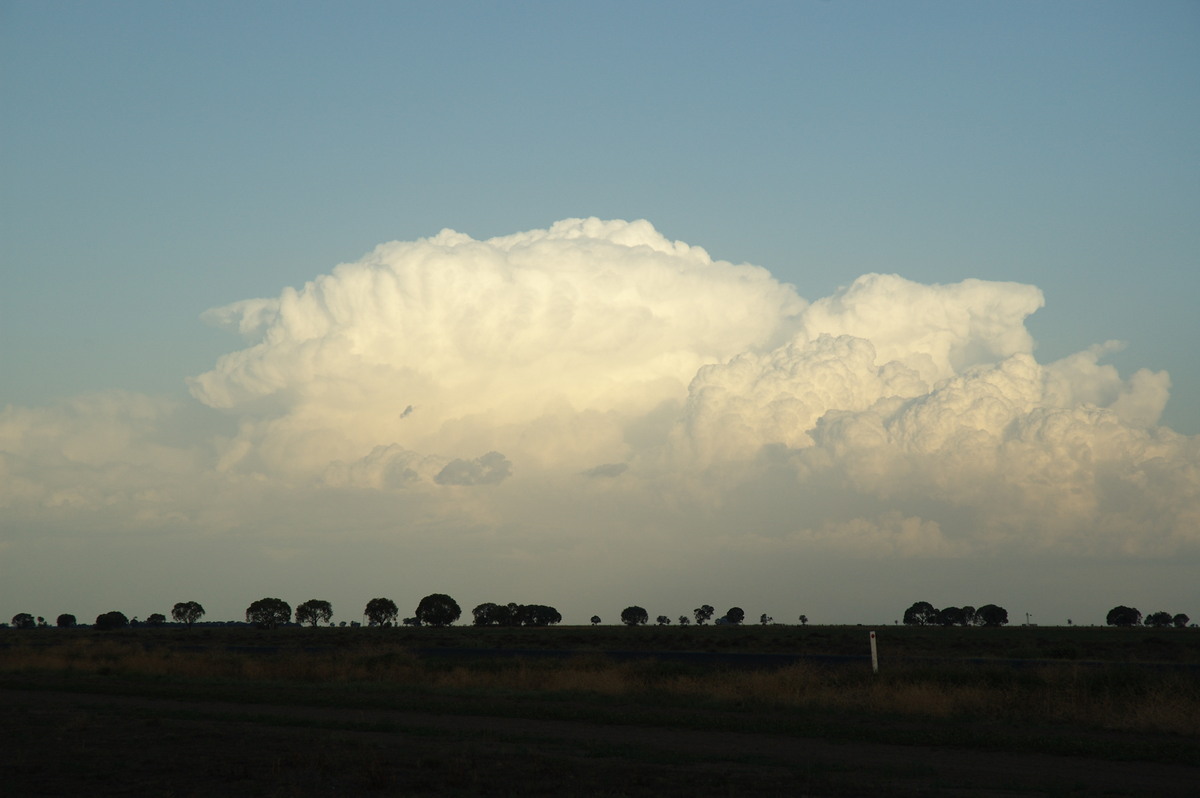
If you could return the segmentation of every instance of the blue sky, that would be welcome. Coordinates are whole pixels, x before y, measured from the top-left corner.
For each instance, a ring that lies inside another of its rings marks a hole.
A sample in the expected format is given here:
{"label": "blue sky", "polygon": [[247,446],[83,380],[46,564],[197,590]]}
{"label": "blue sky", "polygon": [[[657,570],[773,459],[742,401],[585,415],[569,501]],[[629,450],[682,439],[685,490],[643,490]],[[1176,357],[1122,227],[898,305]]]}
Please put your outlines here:
{"label": "blue sky", "polygon": [[1128,380],[1140,369],[1170,373],[1170,398],[1157,422],[1189,437],[1200,433],[1200,320],[1200,6],[1193,2],[1121,3],[431,3],[0,2],[0,192],[0,407],[44,408],[110,389],[176,400],[193,416],[171,431],[179,439],[231,421],[208,418],[186,383],[246,343],[199,319],[209,309],[297,287],[390,241],[414,241],[450,227],[478,240],[545,228],[568,218],[647,219],[664,238],[702,247],[716,260],[759,265],[811,302],[870,273],[894,274],[924,286],[976,279],[1036,285],[1046,304],[1025,322],[1042,365],[1114,339],[1126,344],[1103,357]]}

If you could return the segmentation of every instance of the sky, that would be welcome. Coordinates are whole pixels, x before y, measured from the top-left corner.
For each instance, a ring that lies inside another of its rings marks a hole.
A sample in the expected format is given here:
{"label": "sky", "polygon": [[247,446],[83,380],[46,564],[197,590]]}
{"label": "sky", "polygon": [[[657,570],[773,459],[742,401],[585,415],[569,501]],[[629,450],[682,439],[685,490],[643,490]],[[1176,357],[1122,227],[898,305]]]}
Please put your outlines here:
{"label": "sky", "polygon": [[1013,622],[1098,624],[1115,604],[1200,616],[1200,319],[1200,6],[1193,2],[384,3],[0,2],[0,621],[20,612],[89,620],[110,609],[141,617],[196,599],[214,620],[237,620],[258,597],[331,600],[335,622],[359,620],[370,597],[390,597],[408,614],[426,593],[447,592],[469,611],[483,601],[552,604],[568,623],[611,622],[631,603],[674,619],[705,603],[787,622],[892,624],[912,602],[1005,606]]}

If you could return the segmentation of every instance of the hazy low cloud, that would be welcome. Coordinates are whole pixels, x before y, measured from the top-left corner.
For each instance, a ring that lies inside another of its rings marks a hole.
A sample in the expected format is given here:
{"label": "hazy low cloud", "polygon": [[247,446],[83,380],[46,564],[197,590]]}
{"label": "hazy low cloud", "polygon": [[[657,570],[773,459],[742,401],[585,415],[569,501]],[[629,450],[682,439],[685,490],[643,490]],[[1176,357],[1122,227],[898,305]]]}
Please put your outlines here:
{"label": "hazy low cloud", "polygon": [[495,484],[501,482],[511,474],[512,464],[499,452],[491,452],[472,460],[455,459],[450,462],[433,478],[438,485],[480,485]]}
{"label": "hazy low cloud", "polygon": [[[703,249],[666,239],[647,223],[587,219],[481,242],[451,230],[414,242],[393,242],[277,298],[243,301],[207,314],[246,337],[246,343],[189,384],[200,405],[188,408],[132,394],[97,394],[50,407],[0,410],[0,511],[45,528],[85,528],[103,513],[107,524],[191,530],[247,530],[247,541],[269,529],[271,551],[301,550],[300,539],[421,541],[429,558],[465,546],[500,561],[584,573],[603,552],[594,541],[624,538],[650,547],[645,566],[667,568],[681,549],[698,560],[826,552],[840,556],[953,557],[1004,552],[1156,556],[1200,553],[1200,440],[1157,426],[1171,387],[1167,374],[1142,369],[1125,379],[1103,359],[1120,345],[1108,342],[1051,363],[1038,363],[1025,321],[1044,301],[1034,286],[976,280],[925,286],[894,275],[871,274],[811,304],[759,267],[712,260]],[[333,507],[349,514],[310,534]]]}

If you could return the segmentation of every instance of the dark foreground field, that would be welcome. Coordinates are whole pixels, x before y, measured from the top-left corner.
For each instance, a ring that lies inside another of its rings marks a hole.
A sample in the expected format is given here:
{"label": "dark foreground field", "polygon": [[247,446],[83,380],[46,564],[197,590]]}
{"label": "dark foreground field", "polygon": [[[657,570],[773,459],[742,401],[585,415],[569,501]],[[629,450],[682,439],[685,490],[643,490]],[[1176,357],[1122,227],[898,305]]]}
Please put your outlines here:
{"label": "dark foreground field", "polygon": [[138,629],[109,634],[75,629],[0,633],[0,731],[6,744],[0,794],[23,795],[629,795],[1194,796],[1200,794],[1200,637],[1195,630],[1045,629],[880,629],[881,673],[870,673],[865,629],[768,627],[624,630],[611,628],[487,629]]}

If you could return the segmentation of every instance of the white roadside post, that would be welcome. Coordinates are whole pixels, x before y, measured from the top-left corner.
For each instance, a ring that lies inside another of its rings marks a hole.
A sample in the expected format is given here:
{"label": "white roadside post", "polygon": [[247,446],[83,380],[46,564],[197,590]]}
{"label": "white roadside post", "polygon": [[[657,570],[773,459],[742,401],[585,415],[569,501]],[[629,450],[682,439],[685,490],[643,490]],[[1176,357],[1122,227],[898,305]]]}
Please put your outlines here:
{"label": "white roadside post", "polygon": [[873,672],[877,674],[879,670],[878,663],[876,636],[875,631],[870,631],[870,647]]}

